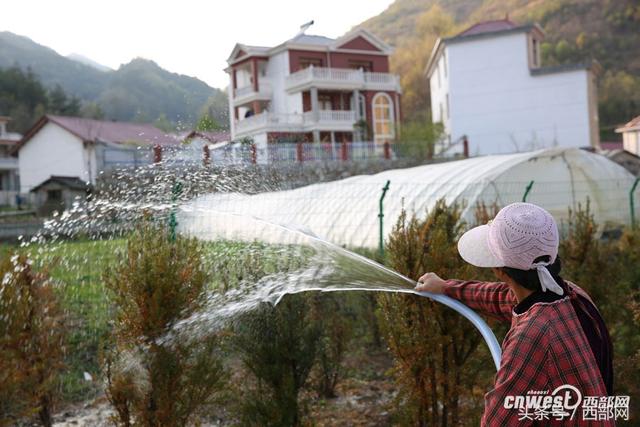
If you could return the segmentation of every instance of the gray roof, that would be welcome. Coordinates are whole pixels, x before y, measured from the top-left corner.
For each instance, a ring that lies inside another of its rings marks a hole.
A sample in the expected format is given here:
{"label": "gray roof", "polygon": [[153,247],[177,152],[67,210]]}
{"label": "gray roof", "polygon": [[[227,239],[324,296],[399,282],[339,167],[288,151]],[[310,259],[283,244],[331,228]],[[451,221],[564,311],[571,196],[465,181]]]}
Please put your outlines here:
{"label": "gray roof", "polygon": [[74,190],[85,191],[91,188],[91,185],[77,177],[63,176],[52,176],[35,187],[30,191],[33,192],[38,191],[42,187],[50,183],[56,183],[64,187]]}
{"label": "gray roof", "polygon": [[291,42],[303,44],[323,46],[328,46],[332,44],[335,40],[324,36],[312,35],[303,34],[299,34],[288,41]]}

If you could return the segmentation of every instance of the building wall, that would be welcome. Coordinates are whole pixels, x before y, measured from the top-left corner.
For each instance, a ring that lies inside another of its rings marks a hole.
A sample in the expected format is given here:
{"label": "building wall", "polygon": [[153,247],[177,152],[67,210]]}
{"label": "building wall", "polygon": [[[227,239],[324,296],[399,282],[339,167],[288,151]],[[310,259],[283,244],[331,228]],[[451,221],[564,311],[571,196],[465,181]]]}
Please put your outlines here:
{"label": "building wall", "polygon": [[[77,137],[53,123],[48,123],[43,127],[19,150],[20,193],[27,194],[33,188],[53,175],[78,177],[85,180],[90,180],[88,162],[82,141]],[[93,166],[95,172],[95,160]]]}
{"label": "building wall", "polygon": [[389,73],[389,64],[388,57],[383,55],[353,53],[335,52],[328,53],[324,52],[293,50],[289,50],[289,71],[293,73],[300,70],[300,65],[301,59],[312,58],[320,60],[322,67],[341,68],[351,68],[348,61],[367,61],[372,63],[372,72]]}
{"label": "building wall", "polygon": [[636,155],[640,156],[640,129],[635,131],[628,131],[623,133],[623,146],[624,150],[628,151]]}
{"label": "building wall", "polygon": [[[449,131],[453,141],[464,135],[468,135],[471,154],[492,154],[531,150],[558,145],[566,147],[584,147],[592,144],[589,87],[590,71],[578,70],[548,74],[532,75],[529,67],[528,38],[524,32],[496,37],[448,44],[444,49],[448,64],[450,115]],[[444,99],[446,85],[440,90],[434,87],[432,75],[431,80],[433,106]],[[438,111],[434,109],[433,121],[438,121]]]}
{"label": "building wall", "polygon": [[445,132],[450,133],[451,129],[450,104],[447,109],[447,102],[450,102],[449,75],[448,55],[440,55],[429,83],[430,87],[432,120],[435,123],[442,123],[445,128]]}

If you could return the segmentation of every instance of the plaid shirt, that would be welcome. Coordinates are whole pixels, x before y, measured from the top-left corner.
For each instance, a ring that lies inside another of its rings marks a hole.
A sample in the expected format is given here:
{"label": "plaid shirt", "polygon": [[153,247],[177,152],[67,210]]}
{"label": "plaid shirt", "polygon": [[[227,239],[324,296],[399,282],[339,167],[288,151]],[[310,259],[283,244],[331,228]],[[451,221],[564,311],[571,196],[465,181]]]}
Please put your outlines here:
{"label": "plaid shirt", "polygon": [[561,422],[550,415],[546,420],[535,417],[531,410],[529,417],[522,417],[522,412],[517,409],[505,409],[504,405],[506,396],[526,396],[528,391],[552,391],[564,384],[574,385],[584,396],[608,396],[597,364],[570,300],[578,294],[587,295],[579,286],[567,282],[568,292],[565,297],[550,303],[536,303],[520,315],[512,311],[518,302],[506,283],[490,283],[449,280],[444,293],[475,310],[504,322],[511,322],[511,327],[502,344],[502,361],[495,378],[495,387],[485,395],[485,409],[482,420],[482,426],[574,425],[585,426],[595,425],[600,426],[615,425],[614,421],[593,421],[583,418],[582,407],[577,408],[573,420]]}

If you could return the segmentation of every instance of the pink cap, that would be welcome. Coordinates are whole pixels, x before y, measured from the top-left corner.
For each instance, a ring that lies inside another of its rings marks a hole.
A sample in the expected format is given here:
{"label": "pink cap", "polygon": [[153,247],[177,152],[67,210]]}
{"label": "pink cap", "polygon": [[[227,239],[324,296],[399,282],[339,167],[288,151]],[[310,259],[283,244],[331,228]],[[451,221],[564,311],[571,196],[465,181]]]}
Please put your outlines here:
{"label": "pink cap", "polygon": [[[524,270],[534,269],[553,263],[558,255],[559,237],[558,228],[552,215],[541,207],[528,203],[513,203],[501,209],[494,219],[487,224],[471,229],[462,236],[458,243],[458,250],[464,260],[479,267],[509,267]],[[534,263],[536,259],[543,256],[549,256],[550,262]]]}

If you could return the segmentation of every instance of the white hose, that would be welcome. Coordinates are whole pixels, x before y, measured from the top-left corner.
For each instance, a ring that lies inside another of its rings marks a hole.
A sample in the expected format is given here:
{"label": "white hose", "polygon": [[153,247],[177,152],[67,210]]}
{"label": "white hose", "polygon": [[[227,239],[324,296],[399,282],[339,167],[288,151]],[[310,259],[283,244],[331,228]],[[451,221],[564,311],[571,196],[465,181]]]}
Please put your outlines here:
{"label": "white hose", "polygon": [[488,346],[497,370],[499,369],[501,360],[501,347],[492,331],[485,321],[474,311],[460,302],[445,295],[414,291],[415,294],[424,297],[426,297],[435,301],[443,304],[451,308],[465,317],[478,329]]}

